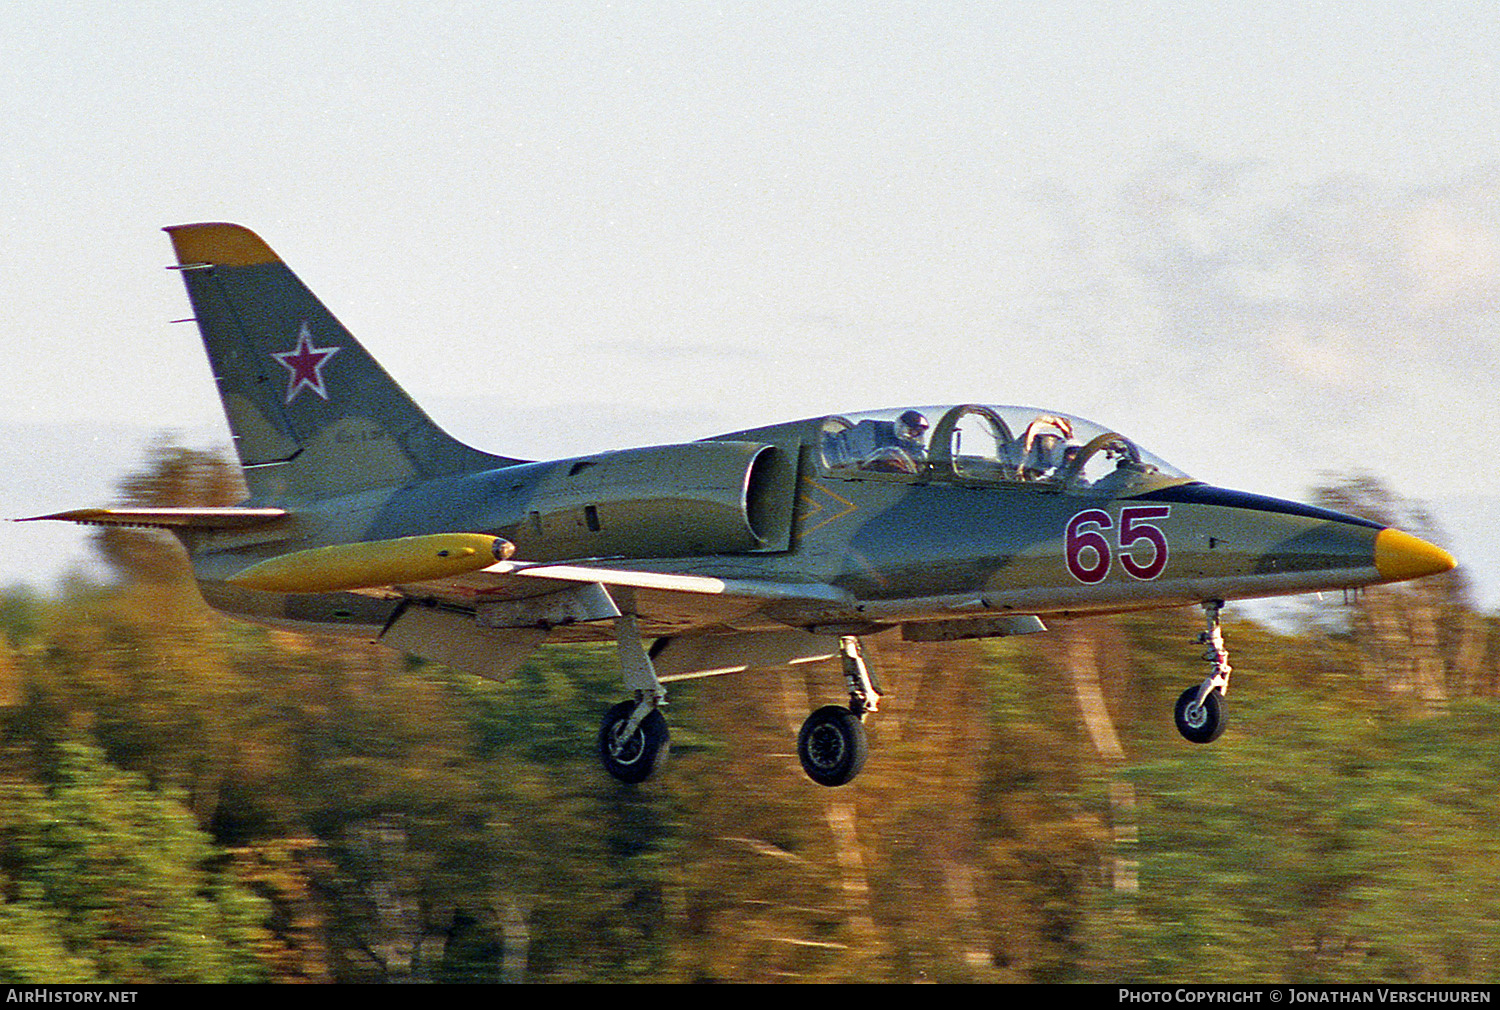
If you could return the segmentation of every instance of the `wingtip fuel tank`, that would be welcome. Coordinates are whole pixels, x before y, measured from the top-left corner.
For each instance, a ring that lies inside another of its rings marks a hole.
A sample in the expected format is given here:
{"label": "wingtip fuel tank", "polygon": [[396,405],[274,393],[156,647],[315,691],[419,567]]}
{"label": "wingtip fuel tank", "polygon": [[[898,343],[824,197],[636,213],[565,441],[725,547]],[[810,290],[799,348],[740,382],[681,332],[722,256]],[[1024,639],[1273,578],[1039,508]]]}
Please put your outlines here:
{"label": "wingtip fuel tank", "polygon": [[482,569],[511,556],[515,547],[503,538],[471,533],[445,533],[336,545],[298,551],[261,561],[226,580],[242,588],[281,593],[325,593],[392,585],[401,585],[451,577]]}

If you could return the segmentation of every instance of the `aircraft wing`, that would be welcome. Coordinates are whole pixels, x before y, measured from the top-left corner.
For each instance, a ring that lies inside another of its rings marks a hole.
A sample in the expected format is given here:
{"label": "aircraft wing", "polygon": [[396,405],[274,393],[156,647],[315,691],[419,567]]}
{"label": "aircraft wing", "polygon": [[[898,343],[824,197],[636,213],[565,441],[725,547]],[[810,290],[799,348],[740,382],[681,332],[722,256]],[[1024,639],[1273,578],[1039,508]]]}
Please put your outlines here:
{"label": "aircraft wing", "polygon": [[[347,591],[408,602],[382,635],[397,645],[457,665],[491,668],[469,654],[489,649],[521,656],[540,641],[606,640],[615,636],[615,617],[636,614],[641,633],[654,637],[773,631],[860,619],[852,595],[829,584],[614,566],[605,561],[533,562],[509,560],[510,543],[484,534],[447,533],[311,548],[263,560],[227,577],[242,588],[297,595]],[[79,509],[33,517],[94,525],[146,527],[177,531],[251,529],[285,519],[290,513],[280,508],[113,507]]]}
{"label": "aircraft wing", "polygon": [[555,581],[565,583],[595,583],[628,588],[762,600],[799,600],[848,603],[853,599],[846,591],[821,583],[793,583],[759,579],[727,578],[682,573],[629,570],[601,566],[505,561],[483,569],[480,574]]}
{"label": "aircraft wing", "polygon": [[768,640],[780,661],[802,661],[832,654],[836,641],[794,630],[795,626],[846,617],[854,608],[848,593],[826,584],[721,577],[679,572],[625,569],[596,565],[501,561],[484,569],[366,591],[405,599],[380,637],[387,644],[487,678],[504,679],[541,643],[615,640],[619,616],[633,614],[640,635],[670,642],[708,642],[714,646],[685,657],[663,655],[663,674],[693,675],[742,668],[766,652]]}
{"label": "aircraft wing", "polygon": [[790,623],[808,623],[819,614],[829,619],[847,618],[855,603],[849,593],[830,585],[611,567],[603,564],[502,561],[476,571],[394,586],[393,590],[409,600],[443,604],[473,611],[480,622],[491,627],[519,626],[541,621],[554,629],[553,641],[613,638],[612,618],[629,611],[639,616],[644,634],[666,636],[716,629],[784,628]]}

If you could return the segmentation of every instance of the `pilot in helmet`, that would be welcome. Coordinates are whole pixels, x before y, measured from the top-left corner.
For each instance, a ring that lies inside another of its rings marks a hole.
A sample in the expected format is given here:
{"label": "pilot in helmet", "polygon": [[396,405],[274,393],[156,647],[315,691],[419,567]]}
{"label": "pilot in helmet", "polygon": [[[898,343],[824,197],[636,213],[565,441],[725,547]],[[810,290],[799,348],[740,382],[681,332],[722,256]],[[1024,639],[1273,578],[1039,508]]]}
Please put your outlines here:
{"label": "pilot in helmet", "polygon": [[1023,446],[1022,479],[1030,481],[1042,480],[1057,473],[1058,469],[1067,462],[1067,452],[1073,433],[1072,425],[1066,418],[1042,414],[1029,425],[1024,434]]}
{"label": "pilot in helmet", "polygon": [[926,435],[929,425],[923,414],[916,410],[907,410],[900,415],[895,423],[894,428],[898,447],[906,451],[913,461],[917,463],[925,462],[927,456]]}

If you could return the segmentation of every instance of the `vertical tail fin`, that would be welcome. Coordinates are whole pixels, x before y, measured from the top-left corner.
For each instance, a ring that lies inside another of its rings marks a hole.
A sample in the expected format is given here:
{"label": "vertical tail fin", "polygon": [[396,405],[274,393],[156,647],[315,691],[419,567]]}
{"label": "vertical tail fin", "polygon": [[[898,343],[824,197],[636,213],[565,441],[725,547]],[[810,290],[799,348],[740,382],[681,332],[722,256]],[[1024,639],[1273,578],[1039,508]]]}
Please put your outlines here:
{"label": "vertical tail fin", "polygon": [[233,224],[203,223],[168,228],[251,494],[262,501],[327,498],[446,474],[499,467],[518,461],[473,450],[440,430],[264,242],[250,230]]}

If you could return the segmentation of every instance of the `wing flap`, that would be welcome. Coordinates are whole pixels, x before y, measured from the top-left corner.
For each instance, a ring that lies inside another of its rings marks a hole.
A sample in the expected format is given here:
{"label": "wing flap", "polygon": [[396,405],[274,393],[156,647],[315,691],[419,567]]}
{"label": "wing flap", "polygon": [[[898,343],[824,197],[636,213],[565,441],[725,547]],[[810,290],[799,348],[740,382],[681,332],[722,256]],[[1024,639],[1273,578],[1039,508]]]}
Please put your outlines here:
{"label": "wing flap", "polygon": [[[450,605],[474,612],[491,611],[505,603],[533,601],[540,606],[543,596],[562,600],[588,584],[602,587],[623,611],[638,614],[647,633],[659,636],[695,632],[710,628],[739,629],[784,628],[805,612],[846,614],[855,604],[849,593],[829,585],[600,567],[584,564],[503,561],[481,570],[393,587],[394,591],[410,599]],[[554,626],[554,640],[575,640],[609,637],[606,622],[580,617]],[[501,607],[506,612],[530,612],[530,608]]]}
{"label": "wing flap", "polygon": [[384,644],[484,678],[499,681],[507,679],[548,636],[545,628],[494,628],[481,626],[471,617],[446,611],[408,608],[401,611],[379,637]]}
{"label": "wing flap", "polygon": [[668,592],[720,596],[764,600],[809,600],[840,604],[852,602],[852,597],[844,591],[823,583],[792,583],[758,579],[726,578],[691,574],[606,568],[583,565],[564,565],[542,562],[535,563],[506,561],[490,566],[479,573],[573,583],[583,582]]}

